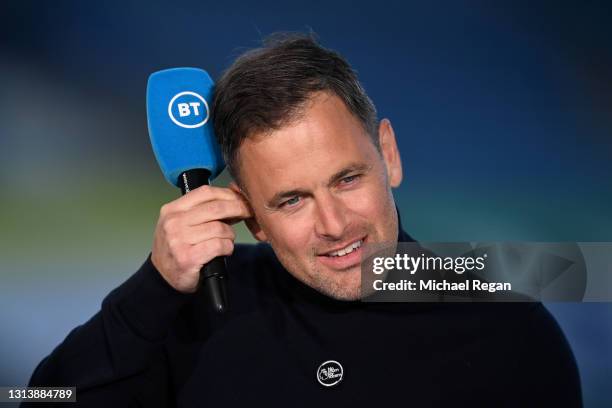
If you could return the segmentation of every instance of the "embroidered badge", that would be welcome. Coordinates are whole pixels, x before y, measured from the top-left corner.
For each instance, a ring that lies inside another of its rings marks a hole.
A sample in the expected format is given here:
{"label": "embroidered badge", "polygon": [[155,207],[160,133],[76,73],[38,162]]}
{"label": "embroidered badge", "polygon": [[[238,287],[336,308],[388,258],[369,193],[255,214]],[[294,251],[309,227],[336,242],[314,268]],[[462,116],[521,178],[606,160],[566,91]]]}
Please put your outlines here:
{"label": "embroidered badge", "polygon": [[320,384],[326,387],[336,386],[343,378],[344,371],[342,365],[338,362],[334,360],[329,360],[324,362],[318,367],[317,372],[317,379]]}

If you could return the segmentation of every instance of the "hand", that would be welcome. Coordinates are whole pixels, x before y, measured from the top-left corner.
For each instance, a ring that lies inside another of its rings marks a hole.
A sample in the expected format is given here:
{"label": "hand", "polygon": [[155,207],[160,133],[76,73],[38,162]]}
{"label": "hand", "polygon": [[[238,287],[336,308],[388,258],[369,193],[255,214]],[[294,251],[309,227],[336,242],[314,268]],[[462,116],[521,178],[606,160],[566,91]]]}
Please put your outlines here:
{"label": "hand", "polygon": [[164,279],[174,288],[183,293],[192,293],[196,291],[202,266],[216,257],[230,255],[234,248],[235,233],[229,224],[252,217],[250,207],[244,198],[234,189],[209,186],[202,186],[161,207],[159,219],[155,231],[151,260]]}

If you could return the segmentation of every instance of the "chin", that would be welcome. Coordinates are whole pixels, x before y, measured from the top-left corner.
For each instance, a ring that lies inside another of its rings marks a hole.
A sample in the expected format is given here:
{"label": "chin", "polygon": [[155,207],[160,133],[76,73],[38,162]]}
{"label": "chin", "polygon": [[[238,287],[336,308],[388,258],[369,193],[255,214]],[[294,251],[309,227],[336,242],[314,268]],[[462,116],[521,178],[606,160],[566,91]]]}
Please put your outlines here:
{"label": "chin", "polygon": [[359,288],[355,291],[350,291],[338,293],[334,293],[326,294],[330,297],[337,300],[342,301],[356,301],[361,299],[361,288]]}
{"label": "chin", "polygon": [[338,279],[340,280],[332,279],[319,279],[314,285],[310,285],[315,289],[325,295],[334,299],[344,301],[353,301],[361,299],[361,279],[360,272],[354,272],[358,275],[352,279]]}

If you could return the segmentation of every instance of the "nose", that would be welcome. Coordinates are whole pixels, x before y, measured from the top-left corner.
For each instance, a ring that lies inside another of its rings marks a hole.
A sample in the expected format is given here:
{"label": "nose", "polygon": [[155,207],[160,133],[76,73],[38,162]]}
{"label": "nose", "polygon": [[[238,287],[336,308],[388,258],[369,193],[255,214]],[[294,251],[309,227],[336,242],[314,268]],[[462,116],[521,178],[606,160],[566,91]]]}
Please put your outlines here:
{"label": "nose", "polygon": [[315,232],[321,238],[329,240],[334,240],[342,238],[348,224],[348,216],[347,209],[342,200],[330,193],[326,193],[316,198]]}

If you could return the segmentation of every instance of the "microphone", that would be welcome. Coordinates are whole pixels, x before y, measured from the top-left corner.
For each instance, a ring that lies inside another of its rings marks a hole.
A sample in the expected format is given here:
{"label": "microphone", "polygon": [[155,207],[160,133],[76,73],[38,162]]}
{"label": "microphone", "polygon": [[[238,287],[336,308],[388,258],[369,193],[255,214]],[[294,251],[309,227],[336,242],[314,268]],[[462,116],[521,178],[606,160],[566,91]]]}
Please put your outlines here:
{"label": "microphone", "polygon": [[[206,71],[194,68],[174,68],[156,72],[149,76],[146,99],[148,130],[155,156],[165,178],[170,184],[180,187],[183,194],[203,185],[208,185],[223,169],[225,165],[214,135],[210,115],[210,104],[214,83]],[[217,257],[201,268],[199,282],[199,287],[204,287],[216,311],[223,312],[227,310],[227,297],[225,285],[225,257]]]}

